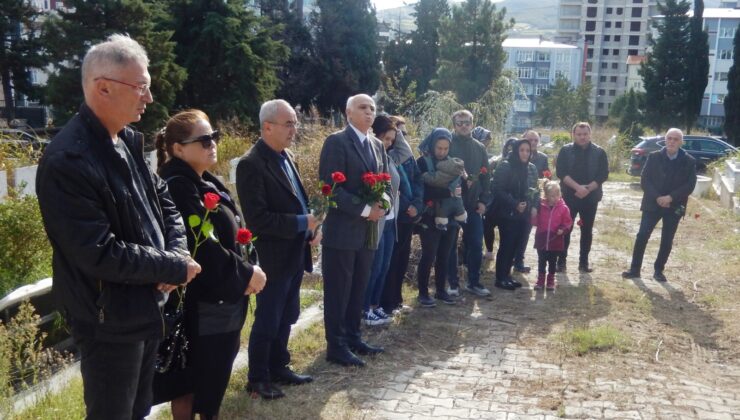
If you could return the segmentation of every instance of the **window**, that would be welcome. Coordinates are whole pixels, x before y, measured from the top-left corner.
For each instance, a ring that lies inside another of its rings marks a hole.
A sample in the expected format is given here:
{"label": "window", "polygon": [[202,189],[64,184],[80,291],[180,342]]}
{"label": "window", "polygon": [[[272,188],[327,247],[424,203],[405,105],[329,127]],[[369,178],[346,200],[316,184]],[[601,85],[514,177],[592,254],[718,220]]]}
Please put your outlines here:
{"label": "window", "polygon": [[621,42],[621,36],[619,35],[615,35],[614,37],[614,41],[617,42]]}
{"label": "window", "polygon": [[635,4],[639,4],[643,3],[643,0],[633,0],[634,5]]}
{"label": "window", "polygon": [[593,18],[596,17],[597,13],[597,8],[595,7],[588,7],[587,10],[587,17]]}
{"label": "window", "polygon": [[726,60],[730,60],[734,59],[734,51],[731,49],[723,49],[725,50],[720,50],[719,55],[719,59]]}
{"label": "window", "polygon": [[617,82],[617,76],[611,76],[610,78],[610,82]]}
{"label": "window", "polygon": [[611,7],[607,7],[606,10],[606,14],[612,14],[613,12],[613,8]]}
{"label": "window", "polygon": [[541,62],[550,60],[550,53],[548,52],[539,52],[539,50],[536,54],[536,60]]}
{"label": "window", "polygon": [[628,44],[631,46],[635,46],[639,45],[639,42],[640,36],[630,35]]}
{"label": "window", "polygon": [[570,54],[565,52],[560,52],[558,53],[557,54],[557,62],[560,63],[570,63],[571,59],[570,58]]}
{"label": "window", "polygon": [[602,82],[606,82],[606,76],[603,76],[603,75],[599,77],[599,81]]}
{"label": "window", "polygon": [[619,56],[620,52],[619,49],[613,49],[612,51],[612,55],[617,56]]}
{"label": "window", "polygon": [[585,81],[590,83],[592,81],[592,77],[589,75],[588,75],[585,77]]}
{"label": "window", "polygon": [[548,84],[537,84],[535,88],[535,93],[538,97],[539,96],[543,94],[548,90],[549,86]]}
{"label": "window", "polygon": [[603,109],[604,107],[604,103],[600,102],[598,102],[597,105],[597,109]]}
{"label": "window", "polygon": [[603,37],[603,41],[606,42],[612,41],[611,40],[611,36],[609,35],[604,35]]}
{"label": "window", "polygon": [[725,94],[713,94],[712,97],[712,101],[710,101],[714,104],[724,104]]}
{"label": "window", "polygon": [[637,21],[633,21],[635,22],[630,22],[630,31],[633,32],[639,32],[641,29],[641,22]]}
{"label": "window", "polygon": [[604,27],[607,28],[611,28],[612,24],[613,23],[609,21],[605,21],[607,22],[604,22]]}
{"label": "window", "polygon": [[588,0],[588,3],[591,4],[597,4],[597,0]]}
{"label": "window", "polygon": [[591,59],[592,57],[593,59],[594,52],[595,51],[591,48],[590,47],[587,51],[587,58]]}
{"label": "window", "polygon": [[592,70],[592,64],[594,63],[590,62],[587,62],[586,65],[586,70],[587,72],[591,72]]}
{"label": "window", "polygon": [[619,63],[615,63],[617,62],[613,63],[612,62],[611,68],[614,69],[618,70],[619,67]]}
{"label": "window", "polygon": [[602,52],[602,56],[608,56],[609,54],[609,49],[603,49]]}
{"label": "window", "polygon": [[598,89],[598,95],[601,96],[605,95],[605,90],[603,89]]}
{"label": "window", "polygon": [[534,53],[533,51],[518,51],[517,54],[517,62],[529,62],[533,61]]}
{"label": "window", "polygon": [[541,79],[549,79],[549,68],[538,68],[536,74],[536,78]]}
{"label": "window", "polygon": [[568,78],[566,72],[562,70],[556,70],[555,73],[555,79],[560,78],[568,80]]}
{"label": "window", "polygon": [[533,95],[534,93],[534,87],[533,85],[529,83],[524,85],[524,88],[527,95]]}
{"label": "window", "polygon": [[523,99],[519,99],[521,100],[515,100],[514,103],[514,110],[518,112],[530,112],[531,108],[531,103],[529,100]]}
{"label": "window", "polygon": [[636,49],[629,49],[628,51],[628,55],[638,55],[638,50]]}
{"label": "window", "polygon": [[736,29],[735,27],[722,27],[721,29],[720,27],[720,32],[719,37],[722,38],[734,38]]}
{"label": "window", "polygon": [[521,79],[528,78],[532,78],[532,68],[530,67],[518,67],[517,69],[518,77]]}
{"label": "window", "polygon": [[593,35],[585,35],[585,42],[589,44],[593,45],[595,41],[595,36]]}
{"label": "window", "polygon": [[594,21],[586,21],[586,25],[585,30],[588,31],[595,31],[596,26],[596,22]]}
{"label": "window", "polygon": [[616,94],[616,90],[612,89],[610,90],[609,91],[609,96],[615,96]]}
{"label": "window", "polygon": [[623,13],[623,8],[616,8],[616,14],[618,15],[622,15]]}
{"label": "window", "polygon": [[620,21],[616,22],[615,23],[615,28],[620,29],[618,28],[622,28],[622,22]]}
{"label": "window", "polygon": [[606,62],[602,62],[601,64],[601,68],[603,69],[607,69],[608,67],[608,63]]}
{"label": "window", "polygon": [[727,81],[728,79],[728,73],[726,72],[719,72],[715,73],[715,80],[718,81]]}
{"label": "window", "polygon": [[642,17],[642,8],[638,7],[633,7],[631,13],[631,17],[636,18]]}

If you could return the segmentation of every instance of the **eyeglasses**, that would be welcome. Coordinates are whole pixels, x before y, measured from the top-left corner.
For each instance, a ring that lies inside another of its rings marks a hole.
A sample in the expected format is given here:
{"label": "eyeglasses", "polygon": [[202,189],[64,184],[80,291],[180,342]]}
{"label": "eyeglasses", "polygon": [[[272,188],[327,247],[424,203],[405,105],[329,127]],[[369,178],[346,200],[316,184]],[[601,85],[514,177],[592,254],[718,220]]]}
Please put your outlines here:
{"label": "eyeglasses", "polygon": [[209,134],[204,135],[188,140],[179,143],[183,145],[192,144],[190,143],[200,142],[202,147],[205,149],[211,148],[214,143],[219,144],[221,133],[217,130]]}
{"label": "eyeglasses", "polygon": [[114,79],[105,77],[98,77],[94,79],[96,81],[101,79],[125,85],[133,88],[137,90],[140,96],[144,96],[148,92],[150,92],[150,84],[145,84],[137,85]]}
{"label": "eyeglasses", "polygon": [[467,125],[472,125],[472,121],[470,120],[459,120],[454,122],[455,126],[461,127]]}
{"label": "eyeglasses", "polygon": [[269,123],[282,126],[288,129],[296,129],[296,130],[301,128],[301,126],[300,122],[294,121],[289,121],[285,123],[281,123],[270,121],[266,121],[269,122]]}

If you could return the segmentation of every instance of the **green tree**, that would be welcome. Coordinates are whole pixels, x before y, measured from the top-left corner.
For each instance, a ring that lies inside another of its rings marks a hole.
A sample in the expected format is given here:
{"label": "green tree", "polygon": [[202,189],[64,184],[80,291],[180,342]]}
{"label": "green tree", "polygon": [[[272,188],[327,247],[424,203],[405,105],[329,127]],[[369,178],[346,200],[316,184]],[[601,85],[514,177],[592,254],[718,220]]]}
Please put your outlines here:
{"label": "green tree", "polygon": [[410,59],[410,66],[409,77],[416,82],[416,91],[418,97],[430,89],[430,82],[436,76],[439,53],[439,32],[441,20],[448,17],[450,12],[447,0],[420,0],[414,6],[413,15],[416,21],[416,29],[411,35],[411,54],[406,54]]}
{"label": "green tree", "polygon": [[733,64],[730,69],[728,75],[727,87],[728,93],[725,98],[724,103],[725,117],[724,126],[724,130],[730,142],[736,146],[740,146],[740,66],[738,62],[740,59],[740,24],[736,30],[733,43],[734,47],[734,57]]}
{"label": "green tree", "polygon": [[642,127],[643,121],[644,99],[644,94],[630,89],[627,93],[615,99],[609,110],[609,118],[617,128],[619,132],[633,140],[645,133]]}
{"label": "green tree", "polygon": [[535,115],[535,119],[539,125],[557,128],[570,128],[576,121],[587,121],[589,117],[588,113],[591,88],[590,84],[586,83],[574,88],[566,78],[558,77],[555,82],[537,101],[537,109]]}
{"label": "green tree", "polygon": [[3,0],[0,4],[0,78],[4,95],[5,105],[5,117],[9,124],[15,117],[16,102],[20,95],[26,95],[32,97],[37,97],[38,93],[31,83],[30,72],[31,68],[43,68],[45,63],[41,53],[41,44],[36,33],[40,14],[34,6],[26,0]]}
{"label": "green tree", "polygon": [[171,0],[170,10],[174,20],[177,62],[187,69],[189,75],[177,98],[178,105],[182,107],[196,107],[204,110],[215,120],[236,119],[244,123],[256,122],[261,103],[272,98],[279,86],[278,69],[287,56],[287,48],[275,39],[282,26],[273,24],[266,18],[257,16],[254,11],[245,9],[243,0]]}
{"label": "green tree", "polygon": [[492,83],[500,76],[506,56],[501,43],[506,39],[505,32],[513,26],[513,20],[505,21],[506,8],[498,11],[490,0],[467,0],[461,4],[453,6],[451,16],[442,19],[439,34],[440,38],[439,63],[436,77],[431,84],[437,90],[448,90],[454,92],[462,104],[475,101],[491,88]]}
{"label": "green tree", "polygon": [[315,30],[317,66],[316,71],[318,81],[315,88],[318,93],[316,103],[320,110],[324,112],[331,110],[344,110],[347,98],[355,93],[374,93],[380,83],[380,56],[377,44],[377,23],[374,9],[368,0],[316,0],[318,9],[312,13],[311,19]]}
{"label": "green tree", "polygon": [[694,12],[689,24],[689,43],[687,47],[688,55],[690,58],[687,63],[686,73],[687,71],[686,79],[688,86],[686,93],[684,116],[684,125],[689,134],[701,112],[702,99],[708,82],[709,66],[709,57],[708,34],[703,28],[703,18],[704,4],[703,0],[694,0]]}
{"label": "green tree", "polygon": [[650,44],[652,48],[640,70],[646,92],[646,120],[655,130],[659,132],[668,127],[684,127],[687,120],[687,104],[690,85],[687,72],[691,60],[689,44],[690,38],[690,30],[688,12],[691,4],[684,0],[666,0],[665,4],[658,3],[658,11],[662,18],[654,20],[653,25],[658,34],[657,40],[650,38]]}
{"label": "green tree", "polygon": [[53,107],[55,124],[63,124],[76,112],[83,98],[80,76],[81,62],[90,45],[100,42],[115,33],[127,33],[146,49],[150,62],[149,71],[152,78],[152,92],[155,102],[149,106],[141,121],[136,126],[145,133],[151,133],[162,126],[174,104],[175,96],[186,77],[184,69],[175,63],[174,45],[166,11],[162,2],[137,0],[116,1],[96,0],[65,0],[65,8],[50,16],[44,26],[42,38],[47,50],[49,59],[55,66],[55,72],[50,75],[45,91],[46,102]]}

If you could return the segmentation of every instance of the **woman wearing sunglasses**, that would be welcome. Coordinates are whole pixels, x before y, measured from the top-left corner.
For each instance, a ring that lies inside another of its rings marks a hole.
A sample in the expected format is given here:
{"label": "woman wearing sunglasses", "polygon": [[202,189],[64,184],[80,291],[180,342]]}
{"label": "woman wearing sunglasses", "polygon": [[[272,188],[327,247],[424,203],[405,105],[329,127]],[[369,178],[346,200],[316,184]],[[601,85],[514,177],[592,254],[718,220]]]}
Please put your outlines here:
{"label": "woman wearing sunglasses", "polygon": [[[191,419],[196,412],[203,419],[216,418],[230,377],[233,362],[239,349],[240,332],[246,317],[248,295],[259,293],[265,284],[266,278],[261,269],[248,261],[236,239],[242,217],[228,189],[208,170],[217,163],[217,147],[220,137],[219,132],[213,130],[206,114],[198,110],[187,110],[174,115],[156,138],[159,175],[167,182],[174,202],[186,222],[191,215],[196,215],[202,219],[205,215],[204,197],[207,192],[220,196],[217,210],[209,213],[208,218],[213,225],[216,240],[208,239],[198,246],[195,258],[203,269],[187,288],[184,303],[185,329],[188,345],[186,369],[155,374],[154,387],[154,403],[171,401],[173,419]],[[199,231],[188,227],[188,245],[192,254],[195,244],[194,230]],[[177,291],[172,291],[169,304],[178,299]]]}

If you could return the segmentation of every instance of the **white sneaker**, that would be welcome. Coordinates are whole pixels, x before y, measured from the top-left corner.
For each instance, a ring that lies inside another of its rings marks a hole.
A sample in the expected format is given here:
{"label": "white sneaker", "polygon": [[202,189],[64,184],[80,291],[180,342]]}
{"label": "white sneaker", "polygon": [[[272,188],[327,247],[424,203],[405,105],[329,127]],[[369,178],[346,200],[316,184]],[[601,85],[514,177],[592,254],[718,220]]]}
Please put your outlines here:
{"label": "white sneaker", "polygon": [[471,293],[477,295],[477,296],[486,297],[491,295],[491,292],[486,288],[482,286],[476,286],[472,287],[470,286],[466,286],[466,290]]}
{"label": "white sneaker", "polygon": [[446,291],[448,295],[458,297],[460,296],[459,288],[447,288]]}
{"label": "white sneaker", "polygon": [[385,321],[383,320],[375,314],[373,310],[366,311],[363,317],[363,323],[368,326],[376,326],[381,325],[385,323]]}
{"label": "white sneaker", "polygon": [[392,317],[385,313],[382,307],[378,307],[372,310],[376,316],[382,320],[384,324],[387,324],[392,322]]}

